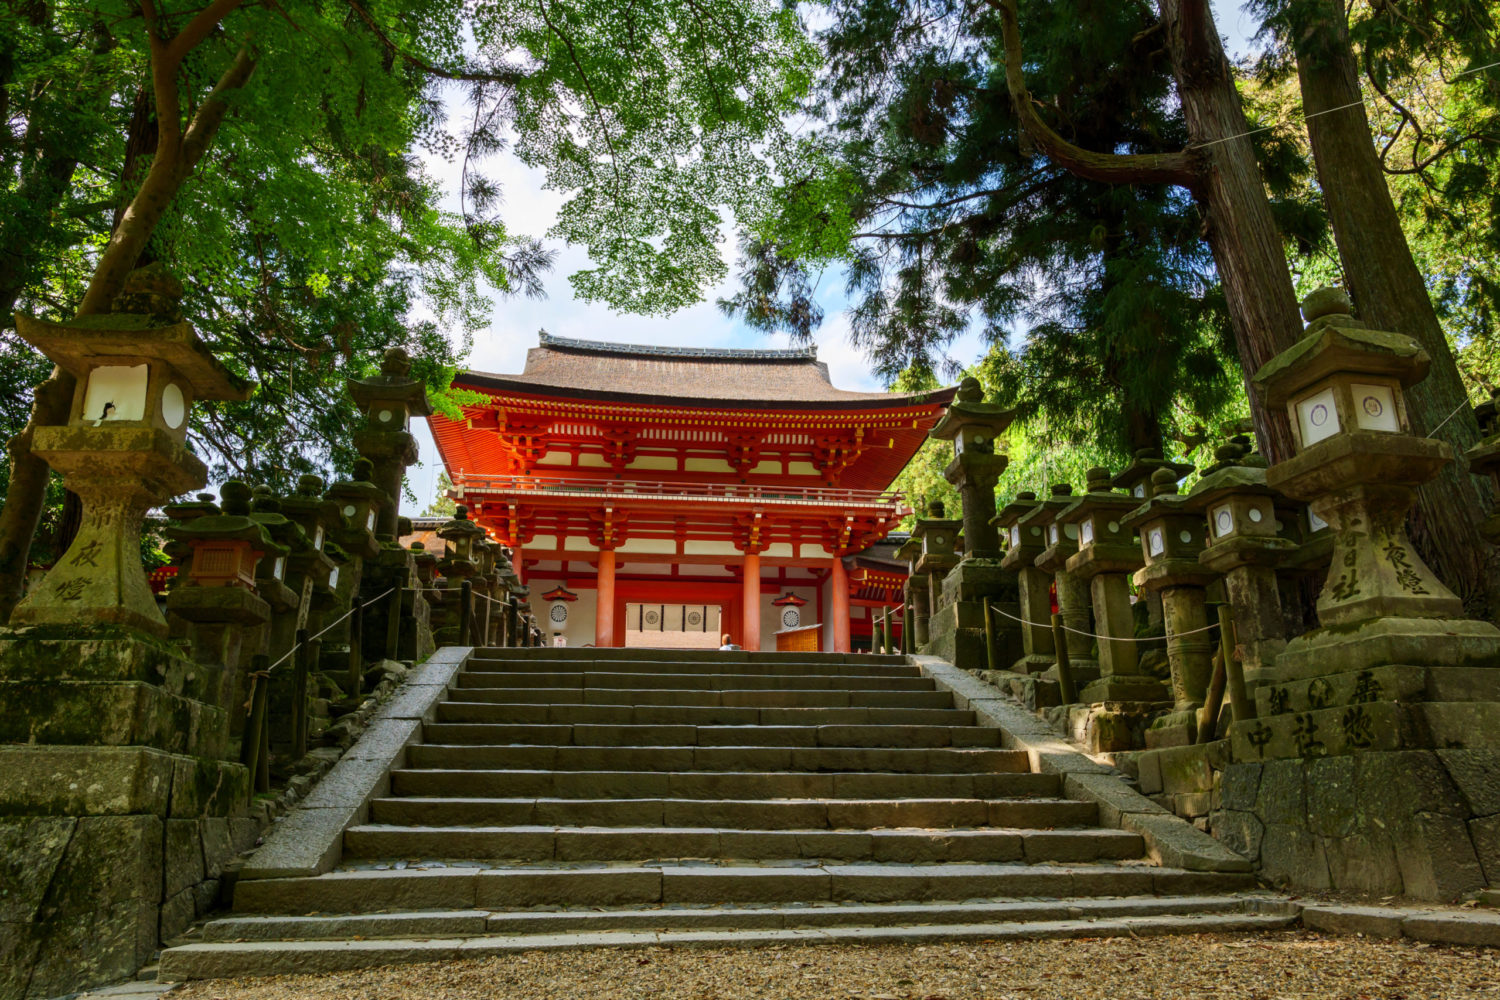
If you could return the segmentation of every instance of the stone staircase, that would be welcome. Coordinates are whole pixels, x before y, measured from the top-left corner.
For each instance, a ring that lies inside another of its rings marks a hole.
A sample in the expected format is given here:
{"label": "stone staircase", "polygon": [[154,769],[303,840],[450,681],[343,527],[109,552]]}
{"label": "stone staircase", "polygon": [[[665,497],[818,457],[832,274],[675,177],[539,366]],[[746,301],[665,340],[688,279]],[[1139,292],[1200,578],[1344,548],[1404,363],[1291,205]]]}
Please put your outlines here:
{"label": "stone staircase", "polygon": [[888,940],[1257,929],[1282,926],[1295,919],[1271,903],[1232,893],[1255,888],[1248,874],[1172,869],[1151,864],[1139,834],[1100,826],[1098,804],[1064,798],[1058,775],[1031,772],[1026,751],[1002,748],[1003,730],[978,725],[974,714],[900,656],[482,648],[433,697],[416,743],[407,747],[357,822],[342,831],[341,864],[322,875],[240,880],[232,914],[205,925],[199,942],[167,950],[160,961],[163,980],[310,971],[579,945],[828,939]]}

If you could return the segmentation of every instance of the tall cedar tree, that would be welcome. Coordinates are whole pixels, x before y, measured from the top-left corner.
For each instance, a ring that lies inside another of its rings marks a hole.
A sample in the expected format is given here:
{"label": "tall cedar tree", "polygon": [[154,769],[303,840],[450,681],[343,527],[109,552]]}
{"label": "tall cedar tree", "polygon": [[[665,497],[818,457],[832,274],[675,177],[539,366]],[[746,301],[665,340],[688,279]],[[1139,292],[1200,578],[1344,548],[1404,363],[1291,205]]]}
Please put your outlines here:
{"label": "tall cedar tree", "polygon": [[[1350,27],[1350,9],[1340,0],[1259,0],[1253,5],[1265,19],[1266,35],[1276,43],[1261,61],[1262,74],[1273,78],[1279,68],[1295,69],[1310,143],[1346,283],[1359,316],[1374,327],[1414,335],[1433,360],[1429,376],[1407,393],[1416,433],[1437,433],[1460,454],[1479,439],[1479,431],[1457,363],[1423,277],[1413,258],[1388,182],[1364,102],[1360,76],[1361,59],[1378,87],[1375,65],[1396,60],[1409,61],[1412,52],[1437,47],[1493,62],[1496,25],[1488,5],[1464,0],[1418,0],[1361,10],[1358,20],[1359,53]],[[1423,505],[1411,523],[1413,536],[1438,573],[1460,591],[1500,608],[1500,577],[1495,550],[1480,537],[1479,522],[1492,499],[1488,484],[1469,474],[1462,458],[1421,489]],[[1498,130],[1493,118],[1475,134],[1451,137],[1425,158],[1463,155],[1466,147],[1495,139]],[[1450,515],[1435,519],[1423,515],[1430,510],[1444,510]]]}
{"label": "tall cedar tree", "polygon": [[[805,174],[788,185],[782,208],[744,247],[744,289],[724,305],[754,325],[805,336],[820,319],[810,272],[833,261],[848,266],[853,337],[889,379],[905,369],[932,370],[947,343],[974,324],[1001,353],[984,371],[1001,399],[1067,437],[1124,458],[1138,448],[1160,446],[1178,411],[1209,413],[1223,403],[1237,375],[1233,344],[1195,205],[1185,194],[1163,186],[1126,187],[1084,180],[1024,142],[1007,90],[997,20],[972,6],[895,0],[853,0],[832,5],[833,23],[822,36],[830,61],[818,111],[828,122],[827,133],[804,148]],[[1058,55],[1030,85],[1064,119],[1074,143],[1147,154],[1178,148],[1186,141],[1185,123],[1170,98],[1173,84],[1140,36],[1153,24],[1140,5],[1098,5],[1082,18],[1070,3],[1029,4],[1028,24]],[[1019,320],[1030,330],[1012,354],[1005,349]]]}

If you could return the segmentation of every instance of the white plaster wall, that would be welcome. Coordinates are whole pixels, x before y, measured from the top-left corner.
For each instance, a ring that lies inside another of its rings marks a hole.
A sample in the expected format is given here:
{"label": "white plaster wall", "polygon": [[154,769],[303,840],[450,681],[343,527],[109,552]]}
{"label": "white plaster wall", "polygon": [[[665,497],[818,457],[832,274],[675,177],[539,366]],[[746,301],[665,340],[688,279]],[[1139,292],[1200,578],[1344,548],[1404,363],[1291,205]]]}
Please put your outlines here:
{"label": "white plaster wall", "polygon": [[579,595],[576,601],[568,602],[568,620],[560,629],[550,618],[551,602],[543,601],[541,596],[559,585],[562,581],[555,579],[536,578],[528,582],[532,609],[544,629],[546,645],[553,645],[557,634],[561,632],[570,648],[590,645],[594,643],[597,603],[597,591],[590,589],[581,589],[574,591]]}

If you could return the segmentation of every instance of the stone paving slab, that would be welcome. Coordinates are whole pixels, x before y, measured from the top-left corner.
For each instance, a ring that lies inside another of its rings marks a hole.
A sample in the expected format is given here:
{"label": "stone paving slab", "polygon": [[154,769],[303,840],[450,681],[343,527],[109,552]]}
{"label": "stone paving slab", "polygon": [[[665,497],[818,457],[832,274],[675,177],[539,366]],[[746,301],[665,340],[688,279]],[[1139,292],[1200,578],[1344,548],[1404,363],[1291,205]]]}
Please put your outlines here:
{"label": "stone paving slab", "polygon": [[1338,904],[1306,903],[1301,906],[1302,923],[1309,929],[1341,934],[1355,934],[1383,938],[1407,937],[1431,943],[1493,947],[1500,947],[1500,914],[1486,909],[1461,907],[1425,908],[1369,906]]}

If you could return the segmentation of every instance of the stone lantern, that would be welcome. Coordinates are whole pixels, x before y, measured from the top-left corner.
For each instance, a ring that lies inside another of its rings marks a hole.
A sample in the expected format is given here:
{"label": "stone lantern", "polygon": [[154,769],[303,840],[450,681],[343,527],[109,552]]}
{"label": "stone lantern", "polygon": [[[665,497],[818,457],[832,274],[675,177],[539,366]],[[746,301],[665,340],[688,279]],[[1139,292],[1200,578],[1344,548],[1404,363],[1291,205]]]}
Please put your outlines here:
{"label": "stone lantern", "polygon": [[1001,567],[1018,574],[1018,616],[1030,623],[1021,625],[1023,655],[1010,669],[1023,674],[1045,672],[1055,661],[1056,655],[1050,621],[1051,607],[1050,576],[1035,565],[1035,561],[1045,548],[1045,532],[1042,526],[1029,523],[1023,528],[1020,523],[1042,507],[1034,492],[1025,491],[1018,494],[1015,500],[1001,509],[992,522],[1007,541]]}
{"label": "stone lantern", "polygon": [[467,507],[458,504],[453,518],[443,524],[435,533],[448,544],[444,556],[438,567],[439,571],[455,588],[460,580],[472,577],[479,571],[477,546],[482,543],[485,537],[484,529],[469,518]]}
{"label": "stone lantern", "polygon": [[895,552],[895,557],[907,563],[908,571],[906,587],[907,620],[911,623],[913,647],[914,651],[926,646],[929,641],[930,594],[928,581],[924,575],[918,573],[916,568],[921,552],[921,541],[913,535]]}
{"label": "stone lantern", "polygon": [[327,490],[325,497],[336,505],[344,520],[333,537],[352,557],[373,558],[378,554],[377,528],[382,511],[394,501],[372,481],[374,466],[367,458],[356,459],[353,479],[336,483]]}
{"label": "stone lantern", "polygon": [[1266,679],[1277,655],[1285,645],[1283,612],[1276,570],[1298,547],[1288,536],[1286,502],[1267,485],[1264,460],[1250,453],[1248,438],[1237,437],[1215,451],[1216,463],[1207,468],[1188,495],[1185,507],[1206,518],[1209,544],[1198,554],[1200,564],[1223,577],[1236,629],[1236,652],[1243,664],[1246,683],[1252,689]]}
{"label": "stone lantern", "polygon": [[963,521],[945,518],[944,504],[935,500],[929,507],[930,517],[916,519],[912,537],[921,548],[915,566],[916,572],[928,578],[929,594],[929,615],[936,614],[939,608],[942,576],[958,564],[960,559],[957,549],[958,537]]}
{"label": "stone lantern", "polygon": [[271,580],[279,586],[280,580],[275,575],[277,565],[284,569],[287,549],[272,540],[261,524],[249,517],[251,491],[245,484],[229,480],[221,489],[223,512],[217,515],[197,517],[186,523],[167,528],[167,537],[191,547],[192,554],[186,579],[179,580],[166,601],[168,611],[188,623],[194,659],[213,675],[203,689],[203,699],[229,710],[238,696],[238,673],[245,645],[245,633],[264,624],[270,617],[270,605],[257,594],[257,566],[264,558],[271,566]]}
{"label": "stone lantern", "polygon": [[951,404],[929,434],[931,438],[952,441],[955,456],[945,470],[945,477],[958,488],[961,497],[965,544],[964,559],[999,559],[1001,554],[994,526],[990,523],[995,514],[995,486],[1008,464],[1002,436],[1015,417],[1012,410],[983,402],[983,391],[978,380],[971,377],[963,379]]}
{"label": "stone lantern", "polygon": [[1309,296],[1302,307],[1309,324],[1305,338],[1261,367],[1253,382],[1269,406],[1285,406],[1292,422],[1297,454],[1267,470],[1268,485],[1294,498],[1308,501],[1311,513],[1329,524],[1334,536],[1332,565],[1316,605],[1320,627],[1291,640],[1276,661],[1278,681],[1344,673],[1388,663],[1441,666],[1500,665],[1500,630],[1487,623],[1464,619],[1461,601],[1426,567],[1405,534],[1405,521],[1417,486],[1434,478],[1453,457],[1447,443],[1411,434],[1403,391],[1426,376],[1430,360],[1414,339],[1401,334],[1366,329],[1351,316],[1348,299],[1340,289],[1324,289]]}
{"label": "stone lantern", "polygon": [[[134,272],[119,301],[120,312],[55,324],[18,314],[17,334],[77,380],[67,425],[37,427],[32,451],[62,475],[66,486],[82,499],[82,521],[71,547],[13,611],[11,624],[124,625],[165,638],[168,626],[146,582],[139,544],[143,516],[151,506],[206,483],[206,468],[186,445],[190,413],[194,400],[245,400],[251,389],[217,361],[175,309],[182,287],[170,277]],[[131,313],[132,308],[162,309],[170,315]]]}
{"label": "stone lantern", "polygon": [[1079,526],[1075,523],[1059,524],[1056,517],[1075,502],[1070,484],[1055,484],[1048,499],[1042,502],[1037,509],[1021,518],[1017,525],[1024,535],[1039,527],[1045,543],[1034,564],[1037,568],[1052,578],[1058,612],[1069,631],[1063,632],[1074,680],[1086,684],[1098,678],[1098,665],[1092,654],[1093,649],[1090,606],[1087,583],[1067,569],[1067,560],[1078,551]]}
{"label": "stone lantern", "polygon": [[1097,633],[1103,637],[1098,641],[1100,678],[1080,692],[1083,702],[1118,701],[1160,701],[1166,694],[1160,681],[1141,673],[1135,633],[1135,621],[1130,596],[1130,577],[1142,566],[1142,556],[1133,532],[1123,524],[1123,517],[1138,506],[1136,498],[1112,490],[1109,470],[1097,467],[1087,472],[1087,492],[1057,514],[1054,522],[1064,528],[1076,527],[1078,550],[1065,561],[1066,572],[1088,583]]}
{"label": "stone lantern", "polygon": [[1152,474],[1152,494],[1147,502],[1120,520],[1123,525],[1137,532],[1145,565],[1135,574],[1134,581],[1141,590],[1158,592],[1162,596],[1168,659],[1171,671],[1176,717],[1168,717],[1167,725],[1155,728],[1183,727],[1186,736],[1179,742],[1191,742],[1196,719],[1192,712],[1203,705],[1211,674],[1215,637],[1207,629],[1206,589],[1218,576],[1198,561],[1206,542],[1206,524],[1201,513],[1191,509],[1177,491],[1178,470],[1164,465]]}
{"label": "stone lantern", "polygon": [[405,349],[393,348],[385,352],[378,375],[348,382],[348,390],[366,417],[365,427],[355,433],[355,449],[373,464],[372,480],[386,498],[371,529],[382,539],[394,543],[396,536],[398,508],[406,468],[418,460],[417,444],[409,429],[410,417],[431,415],[424,382],[410,378],[411,360]]}

